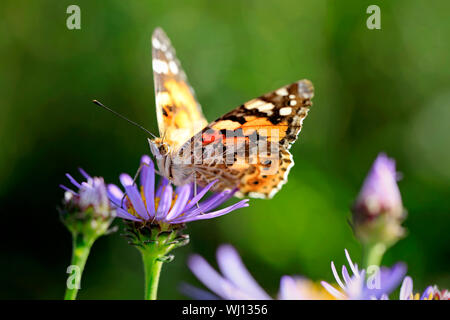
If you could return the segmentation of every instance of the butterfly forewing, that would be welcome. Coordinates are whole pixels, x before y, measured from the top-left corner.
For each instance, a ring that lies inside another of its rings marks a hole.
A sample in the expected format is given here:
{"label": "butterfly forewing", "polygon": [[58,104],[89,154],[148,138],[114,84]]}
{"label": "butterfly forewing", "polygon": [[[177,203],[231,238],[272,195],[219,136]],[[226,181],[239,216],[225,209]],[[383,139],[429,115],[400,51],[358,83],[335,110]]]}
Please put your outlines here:
{"label": "butterfly forewing", "polygon": [[185,73],[177,57],[174,49],[170,41],[162,29],[157,28],[152,35],[152,65],[153,69],[157,117],[160,135],[171,147],[176,148],[185,142],[201,129],[207,125],[207,121],[203,115],[200,104],[196,100],[193,90],[189,84]]}

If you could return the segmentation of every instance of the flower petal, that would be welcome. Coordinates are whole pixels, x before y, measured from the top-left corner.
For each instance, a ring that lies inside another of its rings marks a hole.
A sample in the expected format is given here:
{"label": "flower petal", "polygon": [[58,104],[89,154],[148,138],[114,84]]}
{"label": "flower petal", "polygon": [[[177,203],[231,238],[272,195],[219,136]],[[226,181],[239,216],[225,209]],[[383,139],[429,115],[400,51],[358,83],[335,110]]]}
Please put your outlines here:
{"label": "flower petal", "polygon": [[167,184],[162,192],[156,214],[156,219],[159,220],[163,220],[167,215],[167,214],[171,207],[172,201],[173,192],[173,188],[171,184]]}
{"label": "flower petal", "polygon": [[141,157],[140,166],[141,171],[140,178],[140,184],[143,185],[144,185],[146,178],[146,171],[142,169],[145,169],[143,168],[148,167],[150,163],[153,163],[148,155],[144,155]]}
{"label": "flower petal", "polygon": [[141,220],[127,212],[127,211],[119,207],[116,208],[116,213],[117,217],[118,217],[129,220],[136,221],[141,221]]}
{"label": "flower petal", "polygon": [[296,282],[294,278],[290,276],[284,276],[283,275],[280,281],[280,287],[278,297],[279,300],[297,300],[296,297]]}
{"label": "flower petal", "polygon": [[166,186],[168,185],[170,181],[166,178],[165,177],[161,177],[161,179],[159,179],[159,181],[155,196],[155,198],[160,198],[163,191]]}
{"label": "flower petal", "polygon": [[[380,268],[380,278],[381,286],[383,293],[389,294],[390,293],[397,288],[400,283],[405,276],[406,272],[406,265],[402,263],[396,263],[393,267],[389,268],[383,267]],[[378,292],[376,296],[381,296]]]}
{"label": "flower petal", "polygon": [[347,286],[351,281],[351,278],[345,265],[343,265],[342,268],[342,272],[343,278]]}
{"label": "flower petal", "polygon": [[355,276],[359,277],[359,273],[357,267],[356,268],[352,261],[348,252],[347,249],[344,249],[349,265]]}
{"label": "flower petal", "polygon": [[270,297],[259,285],[248,271],[236,250],[231,245],[221,245],[217,251],[217,260],[220,270],[225,277],[235,285],[254,299],[263,300],[271,299]]}
{"label": "flower petal", "polygon": [[421,300],[431,299],[433,295],[433,293],[434,291],[432,286],[428,286],[424,291],[420,299]]}
{"label": "flower petal", "polygon": [[124,194],[121,189],[117,186],[113,184],[109,184],[107,187],[107,190],[109,198],[113,203],[115,205],[119,207],[120,207],[122,203],[121,203],[124,196]]}
{"label": "flower petal", "polygon": [[188,267],[192,272],[206,287],[219,296],[223,298],[227,299],[231,298],[230,291],[232,288],[231,284],[227,281],[215,270],[214,270],[204,258],[198,255],[192,255],[188,260]]}
{"label": "flower petal", "polygon": [[130,200],[133,207],[137,214],[145,220],[148,220],[149,218],[147,211],[141,196],[139,192],[138,191],[137,187],[134,183],[132,178],[127,174],[121,174],[120,176],[120,180],[125,189],[127,195]]}
{"label": "flower petal", "polygon": [[68,178],[70,182],[78,188],[82,187],[81,186],[69,173],[66,173],[66,177]]}
{"label": "flower petal", "polygon": [[345,300],[347,299],[345,295],[340,292],[331,285],[328,283],[324,281],[321,281],[322,286],[332,295],[336,298],[340,300]]}
{"label": "flower petal", "polygon": [[78,168],[79,172],[83,175],[83,177],[87,180],[91,179],[91,176],[85,172],[82,168]]}
{"label": "flower petal", "polygon": [[78,194],[72,190],[61,184],[60,183],[59,187],[66,191],[71,193],[75,195],[76,194]]}
{"label": "flower petal", "polygon": [[[185,211],[189,210],[191,208],[200,201],[200,200],[208,191],[218,180],[215,180],[210,183],[193,197],[190,201],[188,205],[186,206]],[[193,187],[192,189],[194,189]]]}
{"label": "flower petal", "polygon": [[154,164],[149,157],[144,156],[141,161],[144,165],[143,169],[142,167],[141,184],[144,189],[144,196],[146,200],[147,210],[151,219],[155,217],[156,213],[155,204],[155,175]]}
{"label": "flower petal", "polygon": [[244,199],[239,202],[234,204],[234,205],[228,207],[211,213],[201,215],[193,216],[181,217],[180,219],[176,219],[171,222],[173,223],[183,223],[200,220],[210,219],[215,218],[219,216],[224,215],[234,210],[245,207],[248,207],[248,199]]}
{"label": "flower petal", "polygon": [[413,291],[413,281],[411,277],[407,276],[406,276],[403,281],[402,284],[400,291],[399,299],[402,300],[408,300]]}
{"label": "flower petal", "polygon": [[207,213],[208,211],[212,210],[222,204],[226,201],[233,196],[233,194],[231,190],[227,190],[213,195],[206,200],[199,203],[198,207],[193,208],[186,212],[185,215],[193,217],[198,215]]}
{"label": "flower petal", "polygon": [[190,183],[179,188],[178,189],[178,194],[177,199],[175,203],[170,211],[167,215],[165,219],[166,220],[168,221],[177,217],[182,213],[189,199],[189,197],[191,193],[191,188]]}
{"label": "flower petal", "polygon": [[339,274],[337,272],[333,261],[331,261],[331,268],[336,281],[340,287],[344,290],[345,290],[345,287],[340,278]]}

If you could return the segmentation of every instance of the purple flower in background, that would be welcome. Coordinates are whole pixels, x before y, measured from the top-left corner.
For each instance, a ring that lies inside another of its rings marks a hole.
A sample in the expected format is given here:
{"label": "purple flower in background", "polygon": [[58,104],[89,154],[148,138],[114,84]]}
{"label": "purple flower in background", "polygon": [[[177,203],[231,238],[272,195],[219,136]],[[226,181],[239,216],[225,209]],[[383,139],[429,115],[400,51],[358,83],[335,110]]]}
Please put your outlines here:
{"label": "purple flower in background", "polygon": [[401,196],[397,184],[397,175],[394,160],[387,157],[384,153],[380,153],[376,159],[369,173],[364,182],[355,204],[355,210],[362,210],[368,216],[367,218],[373,217],[384,212],[389,212],[397,216],[401,216],[403,212],[403,208]]}
{"label": "purple flower in background", "polygon": [[401,197],[397,182],[397,175],[394,161],[381,152],[376,159],[371,169],[364,182],[353,208],[353,225],[356,236],[364,243],[373,242],[382,242],[388,245],[392,244],[405,233],[401,225],[405,215]]}
{"label": "purple flower in background", "polygon": [[236,190],[226,190],[211,196],[207,199],[199,202],[217,181],[212,182],[203,188],[199,188],[197,195],[194,195],[194,184],[188,184],[174,188],[167,178],[161,177],[159,185],[155,190],[155,170],[154,165],[150,158],[146,155],[141,158],[140,185],[140,189],[135,185],[133,179],[127,174],[122,174],[119,179],[125,190],[125,194],[118,186],[112,184],[108,186],[108,194],[110,199],[117,207],[117,216],[127,220],[139,222],[152,222],[172,225],[185,223],[198,220],[211,219],[228,213],[235,210],[248,206],[248,199],[242,200],[230,206],[220,210],[212,211],[233,196]]}
{"label": "purple flower in background", "polygon": [[413,288],[413,281],[411,277],[406,276],[403,281],[400,291],[399,298],[401,300],[450,300],[450,294],[448,290],[441,290],[436,286],[428,286],[422,294],[416,293],[414,295]]}
{"label": "purple flower in background", "polygon": [[322,287],[311,280],[300,276],[282,276],[280,283],[280,287],[278,297],[279,300],[334,300],[335,297]]}
{"label": "purple flower in background", "polygon": [[[212,293],[189,285],[183,285],[182,290],[186,295],[196,299],[215,299],[238,300],[265,300],[272,299],[267,292],[264,291],[251,275],[243,263],[237,251],[230,245],[221,245],[217,251],[217,262],[221,273],[217,272],[205,259],[198,255],[192,255],[188,261],[188,266],[194,274]],[[278,299],[292,300],[329,299],[333,298],[323,288],[317,286],[311,281],[302,277],[283,276],[280,283],[280,290],[278,294]]]}
{"label": "purple flower in background", "polygon": [[340,288],[340,291],[330,284],[324,281],[321,282],[325,289],[336,298],[342,300],[346,299],[353,300],[358,300],[379,299],[385,297],[394,290],[400,283],[406,272],[405,264],[399,263],[390,268],[382,267],[380,268],[376,267],[373,274],[366,278],[367,270],[359,270],[357,264],[353,263],[347,250],[345,252],[352,274],[351,276],[345,265],[342,268],[342,279],[341,279],[332,260],[331,264],[331,268],[336,281]]}
{"label": "purple flower in background", "polygon": [[[217,251],[217,263],[222,274],[218,273],[204,258],[196,254],[191,256],[188,261],[188,267],[201,282],[217,296],[223,299],[232,300],[267,300],[271,298],[258,284],[246,268],[236,250],[230,245],[221,245]],[[198,298],[202,299],[206,297],[206,294],[201,292],[204,290],[198,289],[195,291],[190,287],[184,287],[186,293],[194,298]]]}

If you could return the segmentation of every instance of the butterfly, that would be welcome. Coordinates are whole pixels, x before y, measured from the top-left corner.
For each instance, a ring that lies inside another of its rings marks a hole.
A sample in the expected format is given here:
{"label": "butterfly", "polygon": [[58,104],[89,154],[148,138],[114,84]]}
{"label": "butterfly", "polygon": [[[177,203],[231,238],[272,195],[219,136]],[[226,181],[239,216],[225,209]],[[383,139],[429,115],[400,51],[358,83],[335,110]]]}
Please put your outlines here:
{"label": "butterfly", "polygon": [[220,191],[228,189],[237,189],[236,196],[240,197],[247,196],[255,198],[272,198],[287,180],[288,174],[294,163],[289,149],[296,140],[311,106],[314,90],[312,83],[308,80],[301,80],[246,102],[212,122],[208,123],[183,70],[169,39],[161,28],[156,28],[152,36],[152,65],[153,69],[157,118],[160,138],[149,139],[150,149],[156,160],[159,172],[177,186],[193,182],[201,188],[214,181],[212,191]]}

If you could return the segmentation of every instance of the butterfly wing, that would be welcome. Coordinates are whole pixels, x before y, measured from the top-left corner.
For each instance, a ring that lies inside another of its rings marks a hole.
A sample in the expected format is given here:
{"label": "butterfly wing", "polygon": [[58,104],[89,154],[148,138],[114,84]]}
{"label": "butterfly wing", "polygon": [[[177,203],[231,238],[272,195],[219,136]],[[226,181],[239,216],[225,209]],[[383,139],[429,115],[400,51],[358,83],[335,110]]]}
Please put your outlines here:
{"label": "butterfly wing", "polygon": [[252,100],[240,106],[211,123],[195,136],[180,149],[180,156],[190,155],[197,181],[201,186],[215,179],[219,179],[215,186],[216,191],[226,189],[238,188],[237,196],[247,196],[259,198],[271,198],[287,180],[288,173],[294,163],[289,150],[291,146],[296,140],[302,126],[302,122],[308,113],[314,93],[313,84],[307,80],[302,80]]}
{"label": "butterfly wing", "polygon": [[152,63],[154,79],[157,118],[160,135],[166,143],[175,148],[182,144],[207,125],[207,121],[203,115],[200,104],[196,100],[193,90],[189,84],[185,73],[177,57],[174,49],[169,39],[162,29],[156,28],[152,36]]}

